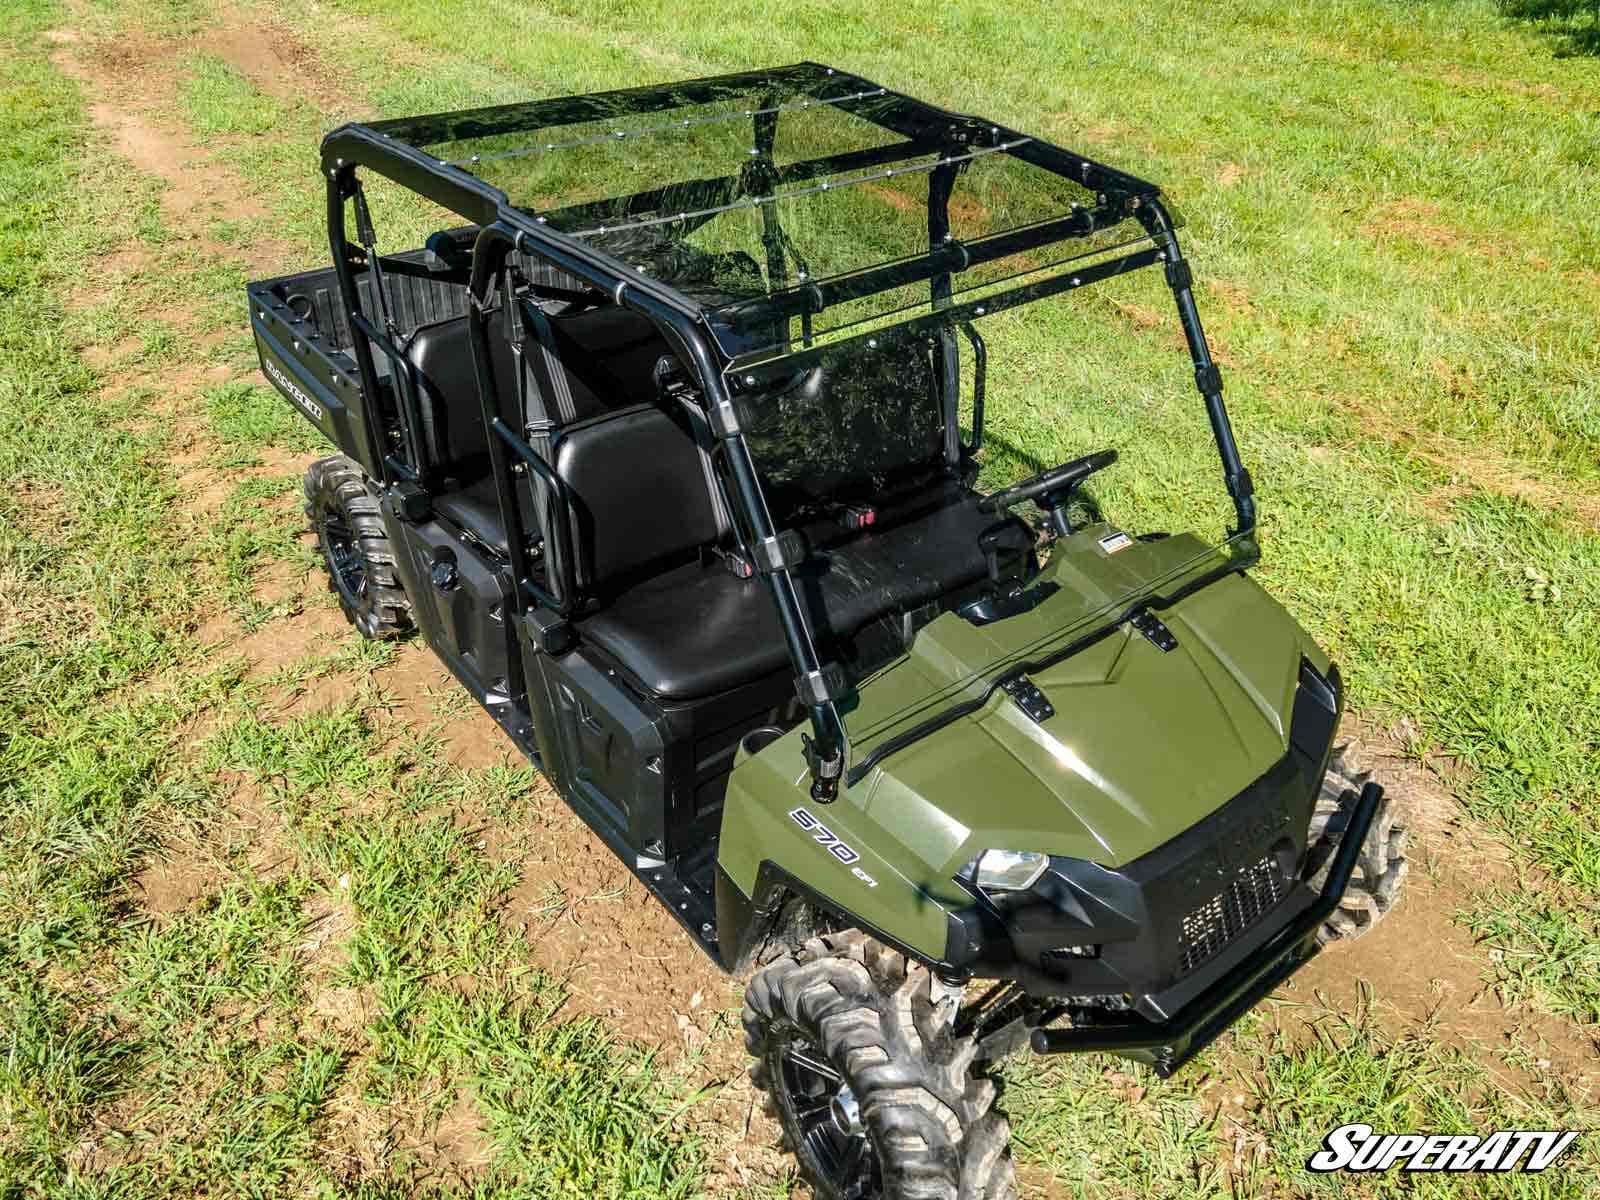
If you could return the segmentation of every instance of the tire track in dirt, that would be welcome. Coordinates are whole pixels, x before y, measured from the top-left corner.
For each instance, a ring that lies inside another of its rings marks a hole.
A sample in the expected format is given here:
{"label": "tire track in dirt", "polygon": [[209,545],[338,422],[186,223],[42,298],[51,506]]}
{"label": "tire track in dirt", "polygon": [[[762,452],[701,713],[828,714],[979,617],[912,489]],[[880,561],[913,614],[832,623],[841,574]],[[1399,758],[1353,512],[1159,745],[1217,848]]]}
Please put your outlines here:
{"label": "tire track in dirt", "polygon": [[[487,823],[478,831],[485,854],[517,859],[523,878],[505,899],[503,917],[526,938],[530,960],[567,987],[566,1016],[593,1015],[622,1035],[652,1046],[691,1086],[720,1092],[687,1117],[708,1142],[718,1179],[730,1186],[784,1176],[776,1129],[766,1120],[744,1075],[744,1052],[737,1030],[738,988],[693,945],[661,906],[541,779],[538,823],[521,831]],[[295,268],[293,251],[282,242],[254,243],[247,254],[207,236],[203,228],[219,214],[264,216],[247,182],[171,120],[186,43],[134,37],[108,48],[71,28],[52,33],[55,63],[85,89],[92,119],[136,170],[161,182],[163,215],[192,247],[258,275]],[[383,700],[375,719],[392,737],[435,733],[447,760],[468,769],[520,762],[520,754],[488,715],[472,704],[442,720],[434,713],[436,698],[458,694],[461,686],[419,641],[402,647],[395,662],[369,673]],[[208,466],[217,448],[198,406],[200,387],[254,373],[186,368],[160,374],[163,413],[173,432],[171,464],[178,472],[186,508],[198,517],[208,515],[245,472]],[[206,621],[196,633],[223,653],[242,655],[259,678],[352,634],[336,608],[316,601],[322,580],[315,575],[301,582],[299,614],[242,636],[231,616]],[[269,36],[285,44],[282,31],[246,20],[230,28],[206,30],[194,44],[224,57],[266,92],[288,101],[308,90],[325,110],[356,107],[316,76],[303,51],[263,50]],[[367,1163],[382,1160],[381,1147],[399,1138],[426,1158],[437,1153],[477,1167],[485,1157],[472,1133],[477,1121],[458,1104],[430,1139],[367,1119],[357,1096],[340,1092],[341,1152]],[[155,865],[139,885],[157,892],[157,903],[188,903],[221,881],[210,864],[191,862],[187,854]],[[318,1026],[353,1038],[370,1001],[330,986],[313,989],[309,1018]],[[291,713],[353,701],[362,679],[342,674],[288,693],[276,710]],[[313,457],[266,451],[256,472],[276,476],[306,467]],[[321,977],[339,939],[315,935],[307,945],[313,974]],[[156,256],[144,251],[118,260],[122,275],[160,269]],[[162,313],[192,336],[204,336],[198,312],[167,308]],[[111,371],[108,388],[153,382],[149,372]],[[320,929],[340,914],[337,907],[311,913]],[[86,295],[105,281],[93,276],[85,281]]]}

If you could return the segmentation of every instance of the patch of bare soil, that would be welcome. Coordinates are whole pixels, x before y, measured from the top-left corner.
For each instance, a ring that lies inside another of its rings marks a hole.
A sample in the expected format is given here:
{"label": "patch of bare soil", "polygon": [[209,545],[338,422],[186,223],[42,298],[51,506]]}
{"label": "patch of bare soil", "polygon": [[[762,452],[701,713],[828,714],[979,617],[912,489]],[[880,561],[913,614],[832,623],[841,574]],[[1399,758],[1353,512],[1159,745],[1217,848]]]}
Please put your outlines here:
{"label": "patch of bare soil", "polygon": [[443,755],[452,764],[466,769],[498,766],[521,759],[520,752],[490,715],[470,700],[466,691],[419,637],[402,646],[394,662],[373,672],[372,678],[380,693],[387,721],[403,731],[437,733]]}
{"label": "patch of bare soil", "polygon": [[264,93],[290,106],[310,102],[331,120],[355,113],[360,106],[338,85],[335,74],[324,65],[314,49],[285,24],[265,14],[260,21],[231,6],[218,14],[222,23],[208,30],[201,40],[201,47],[227,61]]}
{"label": "patch of bare soil", "polygon": [[1538,1047],[1545,1067],[1581,1087],[1600,1085],[1600,1034],[1551,1015],[1505,1009],[1486,980],[1486,953],[1455,919],[1486,882],[1513,877],[1506,847],[1461,814],[1440,773],[1453,769],[1448,760],[1432,768],[1418,763],[1402,749],[1407,731],[1360,730],[1346,757],[1384,786],[1409,832],[1408,855],[1412,865],[1399,904],[1369,934],[1353,942],[1332,945],[1293,977],[1280,993],[1276,1017],[1281,1025],[1303,1035],[1326,1009],[1354,1014],[1373,1002],[1378,1020],[1394,1035],[1426,1032],[1430,1038],[1470,1053],[1490,1072],[1523,1086],[1539,1082],[1503,1064],[1497,1052],[1510,1050],[1517,1042]]}
{"label": "patch of bare soil", "polygon": [[262,211],[243,187],[230,187],[206,161],[206,151],[190,138],[144,115],[145,106],[170,110],[175,103],[177,71],[173,62],[163,60],[160,42],[124,39],[111,44],[89,44],[72,31],[56,31],[51,39],[59,46],[51,58],[57,67],[80,83],[92,100],[88,110],[95,125],[109,134],[117,151],[139,171],[162,181],[161,206],[179,237],[197,237],[212,251],[219,248],[199,234],[208,218],[258,216]]}
{"label": "patch of bare soil", "polygon": [[133,886],[140,899],[141,907],[159,917],[165,917],[184,911],[198,900],[218,890],[231,874],[228,868],[198,847],[190,847],[181,852],[151,863],[133,877]]}
{"label": "patch of bare soil", "polygon": [[1401,239],[1435,249],[1448,249],[1456,247],[1466,240],[1464,235],[1444,222],[1442,209],[1436,204],[1414,198],[1406,197],[1377,206],[1364,224],[1365,231],[1377,240]]}
{"label": "patch of bare soil", "polygon": [[569,988],[573,1010],[602,1017],[622,1034],[664,1047],[670,1060],[690,1052],[716,1052],[723,1039],[710,1036],[725,1028],[737,997],[736,984],[692,944],[686,932],[591,830],[557,798],[547,784],[540,784],[544,794],[535,826],[513,844],[496,847],[495,853],[514,856],[524,875],[506,899],[505,918],[524,932],[534,960]]}

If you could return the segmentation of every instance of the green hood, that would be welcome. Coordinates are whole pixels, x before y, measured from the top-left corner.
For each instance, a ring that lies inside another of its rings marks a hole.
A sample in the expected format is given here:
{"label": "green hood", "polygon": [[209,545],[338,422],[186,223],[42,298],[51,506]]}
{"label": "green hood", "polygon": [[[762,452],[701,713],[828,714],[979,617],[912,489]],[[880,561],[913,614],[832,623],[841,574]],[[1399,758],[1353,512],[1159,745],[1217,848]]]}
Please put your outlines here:
{"label": "green hood", "polygon": [[[1325,673],[1329,661],[1285,611],[1241,572],[1225,574],[1158,612],[1178,644],[1166,651],[1124,623],[1032,678],[1055,710],[1037,723],[998,688],[977,712],[946,724],[882,759],[828,806],[811,801],[799,727],[752,755],[742,751],[729,780],[718,860],[729,881],[746,899],[760,897],[762,872],[775,867],[787,885],[808,889],[857,921],[937,959],[946,950],[947,914],[971,904],[953,876],[983,849],[1039,850],[1119,868],[1183,833],[1256,780],[1284,755],[1301,660]],[[1168,593],[1217,569],[1248,562],[1183,535],[1106,550],[1104,525],[1059,542],[1036,582],[1055,587],[1035,608],[980,627],[950,612],[919,629],[907,654],[860,684],[858,703],[846,714],[851,764],[861,764],[880,746],[958,703],[981,700],[995,678],[1019,663],[1041,660],[1115,621],[1139,595]]]}
{"label": "green hood", "polygon": [[[1117,867],[1164,843],[1233,797],[1283,756],[1301,658],[1323,658],[1292,618],[1247,577],[1233,573],[1205,587],[1160,614],[1178,644],[1168,652],[1125,624],[1066,660],[1030,676],[1052,704],[1055,714],[1037,723],[1007,694],[997,691],[978,714],[953,722],[887,758],[850,792],[865,818],[901,844],[937,876],[947,876],[984,848],[1036,849]],[[861,703],[847,723],[873,732],[852,745],[852,759],[958,699],[982,692],[975,683],[953,699],[947,680],[967,677],[996,660],[996,639],[1010,636],[1025,644],[1031,623],[1014,618],[977,628],[951,614],[920,631],[910,654],[863,685]],[[1042,577],[1072,582],[1034,612],[1048,623],[1058,602],[1081,603],[1083,563],[1065,557]],[[916,694],[939,696],[938,703],[916,703]]]}

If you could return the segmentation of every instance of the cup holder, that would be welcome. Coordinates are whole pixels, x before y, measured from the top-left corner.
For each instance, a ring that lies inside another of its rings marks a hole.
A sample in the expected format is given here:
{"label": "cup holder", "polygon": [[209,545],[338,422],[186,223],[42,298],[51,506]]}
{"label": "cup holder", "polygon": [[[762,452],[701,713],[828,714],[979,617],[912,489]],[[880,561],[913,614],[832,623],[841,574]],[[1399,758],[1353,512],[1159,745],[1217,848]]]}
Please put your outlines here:
{"label": "cup holder", "polygon": [[741,738],[741,747],[745,755],[750,756],[756,755],[783,735],[785,731],[775,726],[762,726],[749,731]]}

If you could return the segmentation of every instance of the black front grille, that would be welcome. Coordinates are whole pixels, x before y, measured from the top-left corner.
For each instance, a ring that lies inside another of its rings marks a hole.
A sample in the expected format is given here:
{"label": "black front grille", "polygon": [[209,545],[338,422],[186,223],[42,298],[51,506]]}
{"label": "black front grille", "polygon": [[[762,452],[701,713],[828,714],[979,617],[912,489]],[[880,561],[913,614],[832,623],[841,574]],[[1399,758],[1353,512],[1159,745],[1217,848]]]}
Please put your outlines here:
{"label": "black front grille", "polygon": [[1223,891],[1197,907],[1184,917],[1181,927],[1182,969],[1186,974],[1210,959],[1269,912],[1283,898],[1285,881],[1276,857],[1269,854],[1251,866],[1240,869]]}

